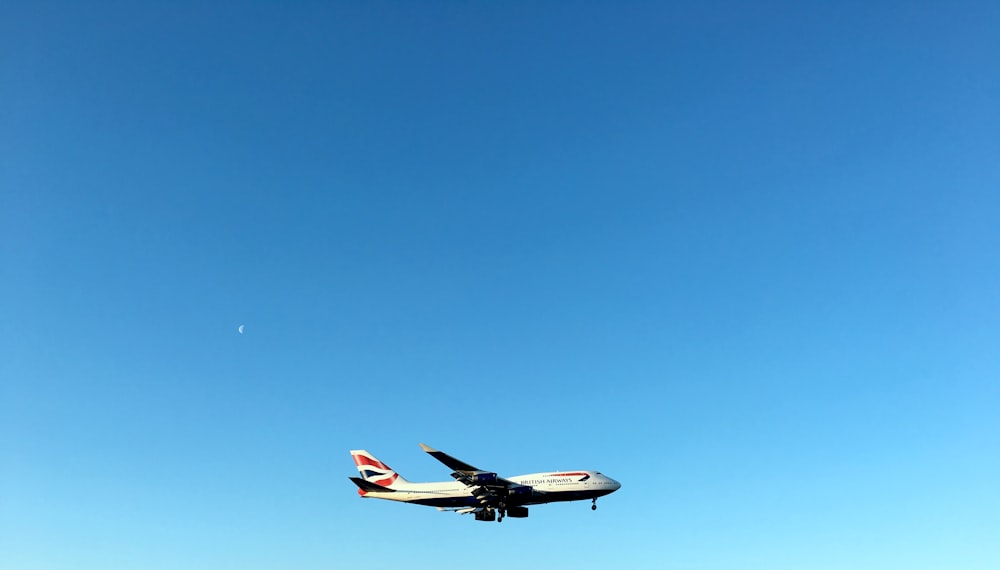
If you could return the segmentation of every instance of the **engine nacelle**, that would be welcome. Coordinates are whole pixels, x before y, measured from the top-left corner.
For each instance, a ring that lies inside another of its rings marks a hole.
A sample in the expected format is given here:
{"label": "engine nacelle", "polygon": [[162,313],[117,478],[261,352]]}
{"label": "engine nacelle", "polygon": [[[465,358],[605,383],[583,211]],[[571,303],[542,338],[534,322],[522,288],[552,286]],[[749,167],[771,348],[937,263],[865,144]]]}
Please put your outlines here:
{"label": "engine nacelle", "polygon": [[531,496],[533,489],[529,486],[514,486],[507,489],[507,495],[510,497],[522,497]]}
{"label": "engine nacelle", "polygon": [[498,478],[498,474],[491,472],[479,472],[468,475],[470,485],[486,485],[495,484]]}
{"label": "engine nacelle", "polygon": [[489,508],[491,509],[485,509],[474,513],[475,520],[480,521],[484,521],[491,522],[496,520],[496,510]]}
{"label": "engine nacelle", "polygon": [[527,518],[529,513],[527,507],[516,506],[512,506],[507,508],[506,512],[506,516],[513,518]]}

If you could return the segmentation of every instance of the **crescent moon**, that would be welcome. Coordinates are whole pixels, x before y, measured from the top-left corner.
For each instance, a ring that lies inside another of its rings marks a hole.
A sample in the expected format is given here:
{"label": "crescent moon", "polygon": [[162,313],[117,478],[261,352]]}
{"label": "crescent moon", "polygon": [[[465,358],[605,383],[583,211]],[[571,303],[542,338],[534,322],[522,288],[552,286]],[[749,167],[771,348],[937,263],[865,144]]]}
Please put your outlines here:
{"label": "crescent moon", "polygon": [[238,328],[239,335],[244,333],[244,325],[241,324]]}

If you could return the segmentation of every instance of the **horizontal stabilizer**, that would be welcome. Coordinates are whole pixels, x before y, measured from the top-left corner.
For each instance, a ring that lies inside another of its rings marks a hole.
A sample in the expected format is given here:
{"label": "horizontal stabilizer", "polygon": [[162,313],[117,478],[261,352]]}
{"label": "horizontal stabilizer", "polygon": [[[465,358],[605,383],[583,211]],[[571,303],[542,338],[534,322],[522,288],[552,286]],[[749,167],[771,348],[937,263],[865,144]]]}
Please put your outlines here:
{"label": "horizontal stabilizer", "polygon": [[390,493],[395,491],[386,487],[370,482],[358,477],[350,477],[350,480],[356,484],[361,491],[375,493]]}

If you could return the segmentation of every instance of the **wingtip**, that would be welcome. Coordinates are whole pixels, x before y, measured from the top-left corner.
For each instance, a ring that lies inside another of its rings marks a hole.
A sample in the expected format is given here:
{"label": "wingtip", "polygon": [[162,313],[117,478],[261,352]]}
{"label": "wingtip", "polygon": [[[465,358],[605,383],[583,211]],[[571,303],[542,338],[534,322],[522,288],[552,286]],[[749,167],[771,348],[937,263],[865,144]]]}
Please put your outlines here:
{"label": "wingtip", "polygon": [[423,443],[419,444],[423,451],[430,453],[435,451],[434,449]]}

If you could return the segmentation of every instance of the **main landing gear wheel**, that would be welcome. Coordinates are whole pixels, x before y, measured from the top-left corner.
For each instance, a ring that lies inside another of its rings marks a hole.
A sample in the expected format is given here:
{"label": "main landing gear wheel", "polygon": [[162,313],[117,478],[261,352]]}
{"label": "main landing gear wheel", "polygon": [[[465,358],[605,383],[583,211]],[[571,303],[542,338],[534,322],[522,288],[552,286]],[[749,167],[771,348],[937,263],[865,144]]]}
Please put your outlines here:
{"label": "main landing gear wheel", "polygon": [[500,509],[498,513],[498,517],[497,521],[498,523],[502,522],[504,517],[506,513],[505,509]]}
{"label": "main landing gear wheel", "polygon": [[592,505],[591,509],[596,511],[597,507],[596,502],[596,498],[592,500]]}

